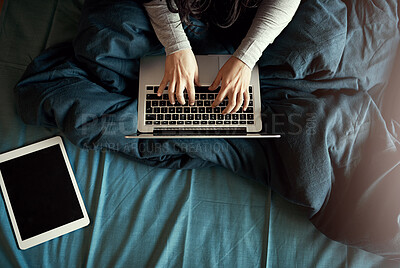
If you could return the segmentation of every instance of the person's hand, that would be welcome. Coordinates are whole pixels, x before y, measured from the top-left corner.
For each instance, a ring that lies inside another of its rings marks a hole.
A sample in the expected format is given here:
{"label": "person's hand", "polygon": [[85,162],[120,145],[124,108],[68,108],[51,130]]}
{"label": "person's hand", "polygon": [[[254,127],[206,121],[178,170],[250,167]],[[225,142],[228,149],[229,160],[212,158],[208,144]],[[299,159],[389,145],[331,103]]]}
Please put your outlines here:
{"label": "person's hand", "polygon": [[217,96],[212,105],[212,107],[218,106],[223,100],[227,95],[229,99],[229,102],[226,108],[222,112],[223,114],[230,113],[234,113],[238,111],[244,102],[243,108],[244,112],[246,110],[249,104],[250,98],[248,90],[251,76],[251,69],[243,62],[236,57],[232,56],[223,66],[219,71],[216,78],[213,83],[209,88],[209,90],[215,90],[221,83],[221,88]]}
{"label": "person's hand", "polygon": [[191,49],[184,49],[186,50],[181,50],[167,56],[165,64],[165,71],[163,79],[159,87],[157,94],[160,96],[169,82],[168,91],[169,95],[169,99],[172,104],[175,104],[175,93],[177,99],[182,105],[185,104],[184,93],[185,87],[188,94],[189,100],[189,105],[194,105],[195,101],[195,93],[194,84],[199,85],[198,78],[198,66],[194,55]]}

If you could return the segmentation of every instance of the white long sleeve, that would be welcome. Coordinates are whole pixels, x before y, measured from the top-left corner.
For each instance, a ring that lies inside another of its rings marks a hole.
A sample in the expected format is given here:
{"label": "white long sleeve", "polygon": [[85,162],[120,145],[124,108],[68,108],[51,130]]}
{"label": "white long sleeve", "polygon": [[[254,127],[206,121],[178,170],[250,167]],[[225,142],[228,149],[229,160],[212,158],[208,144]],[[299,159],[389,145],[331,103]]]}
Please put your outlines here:
{"label": "white long sleeve", "polygon": [[144,4],[144,6],[148,14],[153,27],[157,36],[159,40],[165,48],[167,55],[171,54],[180,50],[187,49],[191,49],[190,43],[182,26],[182,23],[180,19],[179,14],[170,12],[168,8],[165,0],[154,0]]}
{"label": "white long sleeve", "polygon": [[241,60],[252,69],[268,45],[272,43],[275,39],[291,21],[300,3],[300,0],[263,0],[259,6],[250,28],[247,34],[233,55]]}
{"label": "white long sleeve", "polygon": [[[264,0],[260,3],[255,16],[248,32],[238,48],[233,55],[238,58],[252,69],[268,45],[272,43],[275,39],[291,21],[300,3],[300,0]],[[191,48],[187,37],[184,31],[178,14],[170,12],[168,8],[165,0],[154,0],[144,5],[149,15],[152,24],[157,36],[166,49],[167,55],[171,54],[182,49]]]}

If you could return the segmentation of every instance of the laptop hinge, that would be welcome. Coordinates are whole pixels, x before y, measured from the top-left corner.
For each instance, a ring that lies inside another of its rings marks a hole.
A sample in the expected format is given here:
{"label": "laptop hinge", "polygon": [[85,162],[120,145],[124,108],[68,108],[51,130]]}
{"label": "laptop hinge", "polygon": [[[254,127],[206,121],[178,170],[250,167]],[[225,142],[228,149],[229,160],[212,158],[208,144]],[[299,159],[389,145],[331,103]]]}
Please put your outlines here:
{"label": "laptop hinge", "polygon": [[232,127],[218,128],[215,127],[211,128],[204,127],[198,128],[188,128],[184,127],[186,128],[154,128],[153,131],[153,135],[156,136],[164,135],[167,136],[172,135],[170,136],[177,135],[207,135],[211,136],[226,135],[243,135],[247,133],[246,128],[247,127],[240,127],[230,128]]}

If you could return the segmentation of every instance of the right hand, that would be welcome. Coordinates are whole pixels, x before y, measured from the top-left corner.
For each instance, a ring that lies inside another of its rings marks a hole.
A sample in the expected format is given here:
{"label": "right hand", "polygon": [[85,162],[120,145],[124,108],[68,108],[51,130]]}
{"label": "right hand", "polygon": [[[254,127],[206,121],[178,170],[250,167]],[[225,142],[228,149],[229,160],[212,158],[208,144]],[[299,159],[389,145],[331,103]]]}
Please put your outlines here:
{"label": "right hand", "polygon": [[199,85],[198,76],[198,66],[194,55],[191,49],[184,49],[186,50],[181,50],[167,56],[165,64],[165,71],[163,79],[157,93],[159,97],[163,92],[168,83],[169,83],[168,89],[169,99],[172,104],[175,104],[175,94],[178,101],[183,105],[185,104],[184,93],[183,94],[185,87],[188,94],[189,100],[189,105],[194,105],[195,101],[195,91],[194,84]]}

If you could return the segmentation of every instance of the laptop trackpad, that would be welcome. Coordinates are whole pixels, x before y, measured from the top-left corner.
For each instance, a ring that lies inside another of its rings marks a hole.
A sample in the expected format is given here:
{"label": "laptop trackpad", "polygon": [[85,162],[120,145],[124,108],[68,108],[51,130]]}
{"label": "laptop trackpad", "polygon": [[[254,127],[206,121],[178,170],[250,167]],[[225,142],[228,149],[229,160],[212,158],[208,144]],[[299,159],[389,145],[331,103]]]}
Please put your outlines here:
{"label": "laptop trackpad", "polygon": [[214,56],[210,56],[203,55],[199,56],[196,56],[197,61],[199,70],[199,76],[200,84],[206,86],[207,86],[211,85],[216,77],[217,74],[219,69],[219,64],[218,57]]}

